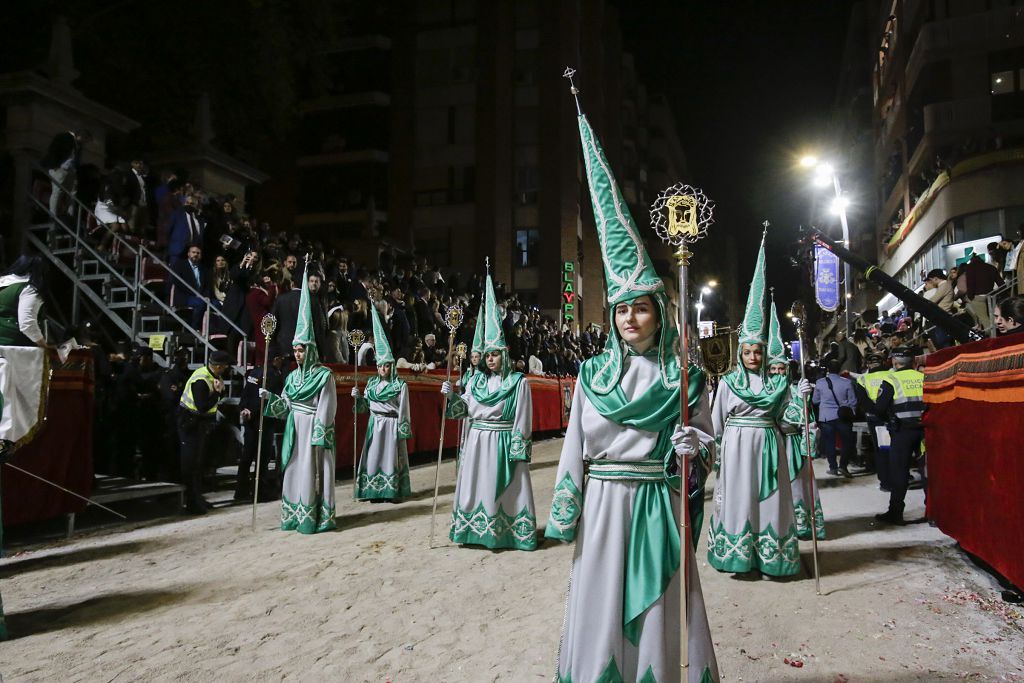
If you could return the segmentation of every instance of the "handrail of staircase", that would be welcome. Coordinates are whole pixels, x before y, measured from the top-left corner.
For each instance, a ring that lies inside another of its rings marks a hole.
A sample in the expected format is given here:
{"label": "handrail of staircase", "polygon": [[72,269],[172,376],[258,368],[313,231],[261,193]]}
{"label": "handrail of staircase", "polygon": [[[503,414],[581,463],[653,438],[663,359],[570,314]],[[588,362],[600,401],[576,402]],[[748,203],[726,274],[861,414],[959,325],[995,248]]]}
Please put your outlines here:
{"label": "handrail of staircase", "polygon": [[[178,315],[174,308],[163,301],[161,297],[142,287],[141,258],[144,252],[156,263],[162,266],[168,275],[174,278],[190,292],[205,302],[207,309],[207,321],[211,312],[221,318],[242,336],[242,364],[239,372],[244,375],[248,360],[248,335],[219,309],[211,304],[210,299],[204,296],[177,274],[161,259],[141,243],[135,247],[113,230],[82,202],[75,195],[72,189],[60,183],[61,189],[76,206],[76,226],[74,231],[57,215],[50,213],[48,205],[44,205],[37,197],[30,193],[28,198],[53,219],[54,225],[58,225],[74,238],[77,247],[85,249],[128,288],[135,293],[135,309],[133,313],[132,336],[139,334],[138,327],[135,317],[138,313],[139,303],[139,294],[143,291],[198,340],[202,342],[205,351],[204,360],[208,361],[210,351],[215,349],[209,339]],[[130,281],[84,238],[81,233],[82,212],[89,216],[111,236],[115,242],[120,242],[135,259],[135,282]],[[41,166],[35,165],[36,170],[48,176]]]}

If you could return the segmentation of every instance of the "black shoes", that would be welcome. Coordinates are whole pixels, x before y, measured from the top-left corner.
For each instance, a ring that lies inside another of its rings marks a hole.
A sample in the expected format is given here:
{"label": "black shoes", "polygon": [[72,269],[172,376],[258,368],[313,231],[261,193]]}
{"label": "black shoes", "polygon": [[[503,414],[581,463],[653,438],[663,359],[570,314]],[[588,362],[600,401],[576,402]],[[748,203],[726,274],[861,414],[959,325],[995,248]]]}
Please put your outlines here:
{"label": "black shoes", "polygon": [[897,525],[903,525],[905,524],[902,513],[898,513],[890,511],[875,515],[876,520],[890,524]]}
{"label": "black shoes", "polygon": [[852,478],[853,476],[846,467],[841,467],[838,469],[838,473],[842,475],[845,478]]}

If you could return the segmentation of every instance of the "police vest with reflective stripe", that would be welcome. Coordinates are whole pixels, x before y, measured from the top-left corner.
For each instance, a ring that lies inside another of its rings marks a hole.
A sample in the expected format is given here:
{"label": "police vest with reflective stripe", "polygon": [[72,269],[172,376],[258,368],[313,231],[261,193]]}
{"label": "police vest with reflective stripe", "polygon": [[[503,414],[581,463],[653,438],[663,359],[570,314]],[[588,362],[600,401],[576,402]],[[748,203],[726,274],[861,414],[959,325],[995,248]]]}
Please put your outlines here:
{"label": "police vest with reflective stripe", "polygon": [[860,376],[858,382],[865,390],[869,398],[873,401],[877,400],[881,384],[892,374],[889,370],[878,371],[870,372]]}
{"label": "police vest with reflective stripe", "polygon": [[[179,405],[194,414],[199,414],[192,391],[195,382],[200,381],[205,382],[211,394],[214,392],[214,381],[216,378],[210,370],[204,365],[194,371],[187,382],[181,397]],[[213,406],[204,413],[206,416],[212,416],[216,414],[217,410],[216,401]]]}
{"label": "police vest with reflective stripe", "polygon": [[893,411],[899,420],[904,421],[919,422],[924,411],[923,392],[923,384],[924,376],[921,372],[908,368],[891,373],[887,379],[894,387]]}

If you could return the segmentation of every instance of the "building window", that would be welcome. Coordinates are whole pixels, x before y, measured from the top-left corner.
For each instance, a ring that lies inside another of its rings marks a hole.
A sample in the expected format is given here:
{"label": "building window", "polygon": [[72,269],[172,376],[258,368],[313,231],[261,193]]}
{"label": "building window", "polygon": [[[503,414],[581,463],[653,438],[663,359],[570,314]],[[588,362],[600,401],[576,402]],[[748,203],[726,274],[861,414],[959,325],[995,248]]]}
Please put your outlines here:
{"label": "building window", "polygon": [[1014,72],[1010,70],[996,72],[991,74],[991,94],[996,95],[1012,93],[1014,90]]}
{"label": "building window", "polygon": [[517,267],[529,267],[537,265],[539,242],[539,230],[535,229],[516,230],[516,247],[517,257],[515,263]]}
{"label": "building window", "polygon": [[537,202],[537,197],[539,173],[537,166],[521,166],[516,169],[516,175],[515,198],[517,203],[525,205],[534,204]]}

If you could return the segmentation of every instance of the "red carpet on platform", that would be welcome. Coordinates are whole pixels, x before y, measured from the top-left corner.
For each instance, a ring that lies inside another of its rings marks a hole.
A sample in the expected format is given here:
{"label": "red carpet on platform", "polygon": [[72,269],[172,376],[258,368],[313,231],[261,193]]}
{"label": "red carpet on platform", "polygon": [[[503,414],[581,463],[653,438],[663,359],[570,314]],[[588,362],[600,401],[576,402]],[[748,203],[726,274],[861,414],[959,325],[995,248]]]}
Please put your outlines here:
{"label": "red carpet on platform", "polygon": [[950,348],[928,356],[925,372],[925,440],[928,468],[928,515],[942,531],[956,540],[965,550],[977,556],[1018,587],[1024,587],[1024,335],[1019,334]]}

